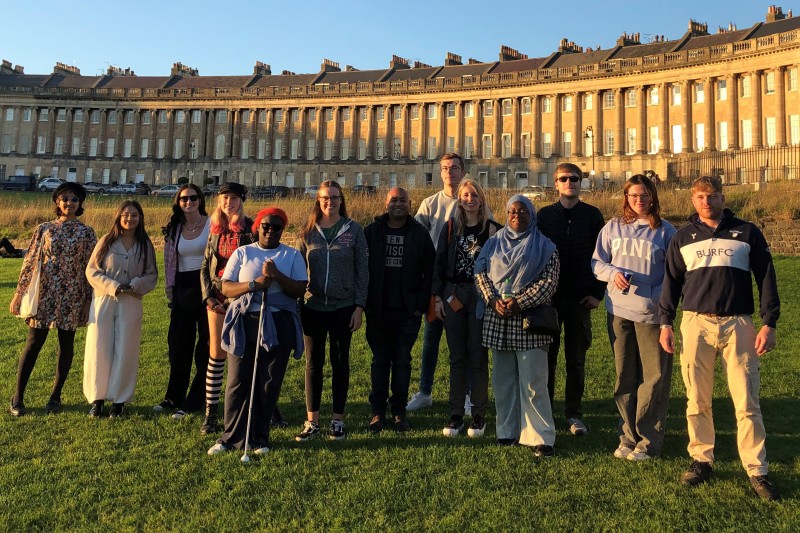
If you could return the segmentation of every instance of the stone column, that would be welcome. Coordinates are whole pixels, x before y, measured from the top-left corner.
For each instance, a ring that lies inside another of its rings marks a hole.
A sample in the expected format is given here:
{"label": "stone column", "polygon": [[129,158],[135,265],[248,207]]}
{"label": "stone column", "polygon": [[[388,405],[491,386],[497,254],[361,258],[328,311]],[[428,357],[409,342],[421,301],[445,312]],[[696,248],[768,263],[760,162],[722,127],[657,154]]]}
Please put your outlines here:
{"label": "stone column", "polygon": [[116,137],[115,143],[114,158],[120,158],[122,154],[124,139],[125,111],[117,110]]}
{"label": "stone column", "polygon": [[[563,94],[556,94],[553,96],[554,114],[554,126],[552,146],[552,155],[558,157],[562,154],[563,144]],[[516,138],[520,138],[520,134],[515,134]]]}
{"label": "stone column", "polygon": [[212,118],[213,114],[210,110],[203,110],[201,113],[201,121],[199,137],[199,145],[197,148],[197,152],[201,158],[206,158],[210,156],[211,152],[209,148],[209,141],[213,128],[212,124],[213,124]]}
{"label": "stone column", "polygon": [[359,108],[355,105],[350,105],[351,115],[351,132],[350,151],[348,155],[348,159],[352,157],[353,159],[357,160],[358,154],[358,148],[359,130],[361,126],[358,111],[359,113]]}
{"label": "stone column", "polygon": [[593,151],[595,156],[601,156],[604,152],[604,139],[602,99],[602,91],[596,89],[593,96],[594,104],[595,124],[593,128]]}
{"label": "stone column", "polygon": [[[81,135],[81,139],[80,152],[78,155],[88,155],[88,139],[90,115],[90,108],[83,108],[83,119]],[[19,128],[17,128],[17,132],[19,132]],[[18,138],[17,141],[18,144]]]}
{"label": "stone column", "polygon": [[486,157],[483,153],[483,142],[482,138],[483,134],[483,115],[481,101],[476,99],[477,100],[473,100],[473,114],[475,121],[475,134],[476,136],[474,144],[476,158],[486,159]]}
{"label": "stone column", "polygon": [[420,135],[419,150],[421,158],[424,160],[428,158],[428,117],[427,108],[428,104],[420,104],[419,109],[419,118],[420,126],[419,124]]}
{"label": "stone column", "polygon": [[333,128],[332,149],[332,159],[339,160],[341,154],[339,153],[340,149],[341,136],[340,125],[340,106],[334,106],[332,112],[332,124]]}
{"label": "stone column", "polygon": [[683,152],[688,153],[694,151],[694,138],[695,132],[693,128],[692,112],[693,98],[692,91],[694,80],[687,80],[683,82],[682,91],[684,95],[683,102],[683,127],[684,131],[683,140]]}
{"label": "stone column", "polygon": [[54,151],[56,127],[56,117],[57,109],[49,108],[48,115],[48,132],[46,146],[46,152],[52,155]]}
{"label": "stone column", "polygon": [[138,109],[133,111],[134,120],[132,138],[131,157],[136,157],[138,158],[141,154],[140,137],[141,139],[141,115],[142,111]]}
{"label": "stone column", "polygon": [[446,124],[447,120],[445,103],[441,102],[437,104],[438,108],[439,130],[438,157],[440,157],[447,152],[447,131]]}
{"label": "stone column", "polygon": [[[67,156],[71,156],[72,144],[74,109],[72,108],[66,108],[66,120],[64,142],[64,147],[63,154]],[[4,110],[0,109],[0,114],[2,114]],[[2,138],[2,133],[0,130],[0,138]]]}
{"label": "stone column", "polygon": [[402,119],[401,154],[401,158],[408,160],[411,156],[410,145],[410,121],[409,104],[403,103],[401,107]]}
{"label": "stone column", "polygon": [[705,126],[704,133],[705,151],[714,151],[717,149],[716,144],[716,129],[715,106],[716,99],[714,93],[714,84],[715,78],[709,77],[704,80],[705,110]]}
{"label": "stone column", "polygon": [[538,95],[533,95],[531,98],[531,103],[533,115],[533,125],[531,135],[531,155],[534,157],[539,158],[541,154],[541,116],[542,112],[540,99]]}
{"label": "stone column", "polygon": [[306,109],[301,106],[298,110],[298,124],[297,128],[298,148],[298,160],[306,160],[306,138],[307,134],[306,113]]}
{"label": "stone column", "polygon": [[322,158],[323,143],[324,139],[323,132],[324,118],[323,114],[325,109],[319,105],[316,109],[316,141],[315,160],[321,160]]}
{"label": "stone column", "polygon": [[780,66],[775,68],[774,72],[775,80],[775,97],[776,145],[780,147],[787,147],[786,134],[786,117],[785,84],[785,66]]}
{"label": "stone column", "polygon": [[281,150],[280,159],[288,159],[291,139],[291,125],[292,123],[290,113],[290,108],[286,107],[282,109],[283,121],[282,143]]}
{"label": "stone column", "polygon": [[734,149],[739,149],[741,145],[740,136],[738,101],[738,86],[739,74],[733,73],[728,78],[727,86],[728,91],[729,113],[728,112],[729,122],[729,148]]}
{"label": "stone column", "polygon": [[232,158],[238,159],[241,154],[241,124],[242,110],[238,109],[230,110],[231,119],[229,123],[230,150],[227,152],[231,154]]}
{"label": "stone column", "polygon": [[[99,132],[98,137],[98,157],[105,157],[105,141],[107,121],[107,110],[103,108],[100,112]],[[36,134],[34,131],[34,143]],[[38,124],[38,118],[37,121]]]}
{"label": "stone column", "polygon": [[165,159],[171,159],[173,155],[174,141],[173,143],[174,133],[175,111],[170,109],[171,110],[167,110],[167,129],[165,141]]}
{"label": "stone column", "polygon": [[497,98],[492,99],[493,105],[494,130],[493,141],[493,158],[497,159],[501,158],[502,152],[502,134],[503,130],[502,125],[502,119],[501,100]]}
{"label": "stone column", "polygon": [[464,126],[463,105],[463,101],[454,102],[455,110],[455,147],[454,145],[455,152],[463,157],[464,139]]}
{"label": "stone column", "polygon": [[752,144],[754,148],[763,148],[763,101],[762,70],[757,70],[751,73],[752,82],[751,87],[753,98],[752,127]]}
{"label": "stone column", "polygon": [[661,113],[660,132],[659,136],[660,138],[661,146],[659,153],[670,153],[671,133],[669,129],[669,86],[665,83],[661,83],[659,86],[660,99],[659,100],[659,105]]}
{"label": "stone column", "polygon": [[625,91],[621,88],[617,88],[615,91],[615,111],[616,131],[615,136],[617,139],[614,149],[614,154],[620,156],[626,153],[626,141],[627,141],[625,133]]}
{"label": "stone column", "polygon": [[511,157],[518,158],[521,156],[521,151],[520,147],[521,143],[521,128],[520,101],[520,97],[512,97],[512,132]]}
{"label": "stone column", "polygon": [[647,117],[647,89],[644,85],[637,87],[637,103],[639,116],[638,125],[639,131],[637,135],[637,154],[644,154],[648,152],[647,145],[649,130],[648,132]]}
{"label": "stone column", "polygon": [[[585,144],[584,139],[584,132],[582,120],[582,92],[576,92],[572,93],[573,99],[573,107],[572,107],[574,116],[573,135],[573,139],[572,143],[573,147],[573,157],[583,157]],[[538,110],[534,109],[532,110],[535,112]]]}

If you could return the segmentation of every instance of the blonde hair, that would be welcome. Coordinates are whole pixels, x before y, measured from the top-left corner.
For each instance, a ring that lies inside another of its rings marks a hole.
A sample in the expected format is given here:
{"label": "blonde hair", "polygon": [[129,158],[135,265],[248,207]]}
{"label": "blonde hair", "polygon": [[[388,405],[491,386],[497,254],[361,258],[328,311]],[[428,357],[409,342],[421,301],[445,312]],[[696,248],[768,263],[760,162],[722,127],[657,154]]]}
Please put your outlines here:
{"label": "blonde hair", "polygon": [[476,191],[481,203],[478,213],[481,233],[484,230],[489,219],[489,211],[484,190],[479,183],[471,178],[463,178],[456,191],[457,206],[454,218],[454,234],[461,234],[466,226],[466,212],[461,204],[460,197],[462,191],[465,187],[470,186]]}
{"label": "blonde hair", "polygon": [[238,195],[232,194],[240,199],[239,206],[236,212],[230,217],[225,213],[222,207],[222,199],[227,193],[221,195],[217,195],[216,206],[210,217],[211,221],[210,232],[216,234],[220,234],[228,231],[239,232],[245,229],[244,225],[245,219],[243,208],[243,201]]}

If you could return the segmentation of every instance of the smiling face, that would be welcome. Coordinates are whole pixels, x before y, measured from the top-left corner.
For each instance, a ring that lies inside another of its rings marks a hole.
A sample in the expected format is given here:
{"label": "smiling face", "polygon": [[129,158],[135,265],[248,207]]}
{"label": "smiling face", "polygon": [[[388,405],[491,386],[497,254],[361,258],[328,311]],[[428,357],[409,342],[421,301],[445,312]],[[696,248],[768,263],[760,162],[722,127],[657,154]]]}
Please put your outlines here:
{"label": "smiling face", "polygon": [[466,213],[478,213],[482,207],[482,203],[479,195],[475,188],[470,184],[467,184],[461,187],[458,200]]}
{"label": "smiling face", "polygon": [[392,220],[400,221],[406,219],[410,212],[411,204],[407,193],[403,188],[395,187],[388,192],[386,200],[386,210]]}
{"label": "smiling face", "polygon": [[327,218],[335,218],[339,213],[342,196],[341,190],[335,187],[321,187],[318,191],[317,198],[322,215]]}
{"label": "smiling face", "polygon": [[650,213],[652,205],[652,199],[646,187],[640,184],[630,185],[628,190],[625,194],[627,202],[630,207],[636,214],[638,218],[646,218]]}
{"label": "smiling face", "polygon": [[279,244],[284,226],[281,218],[273,215],[263,218],[259,226],[259,243],[262,247],[269,248],[276,248]]}
{"label": "smiling face", "polygon": [[237,213],[241,205],[241,198],[234,194],[226,193],[219,196],[218,199],[219,204],[223,212],[229,217]]}
{"label": "smiling face", "polygon": [[514,231],[518,233],[527,230],[531,220],[531,214],[529,211],[527,206],[521,202],[517,201],[511,205],[507,212],[507,222],[509,227]]}
{"label": "smiling face", "polygon": [[75,218],[77,216],[77,212],[80,207],[80,200],[76,193],[70,189],[66,189],[57,197],[56,202],[61,214],[61,217],[68,220]]}
{"label": "smiling face", "polygon": [[125,207],[120,215],[120,226],[125,233],[133,233],[140,223],[140,215],[138,210],[132,205],[130,205]]}
{"label": "smiling face", "polygon": [[193,188],[188,187],[181,190],[178,195],[178,205],[185,215],[194,214],[198,212],[200,204],[200,198],[198,193]]}

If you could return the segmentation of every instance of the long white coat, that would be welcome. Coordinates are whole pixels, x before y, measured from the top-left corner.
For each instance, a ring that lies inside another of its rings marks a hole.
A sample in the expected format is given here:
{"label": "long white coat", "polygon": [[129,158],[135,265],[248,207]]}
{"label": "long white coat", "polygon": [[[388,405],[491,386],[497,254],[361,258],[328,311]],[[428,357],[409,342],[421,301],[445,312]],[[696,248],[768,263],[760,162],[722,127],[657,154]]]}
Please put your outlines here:
{"label": "long white coat", "polygon": [[[149,244],[146,266],[138,242],[128,251],[120,239],[114,241],[105,257],[98,266],[96,255],[107,236],[99,241],[86,268],[86,275],[94,291],[90,310],[85,349],[83,391],[88,401],[109,400],[114,403],[126,403],[132,399],[136,383],[139,361],[142,318],[143,313],[142,296],[154,289],[158,276],[154,248]],[[133,288],[133,292],[115,296],[118,286],[127,284]]]}

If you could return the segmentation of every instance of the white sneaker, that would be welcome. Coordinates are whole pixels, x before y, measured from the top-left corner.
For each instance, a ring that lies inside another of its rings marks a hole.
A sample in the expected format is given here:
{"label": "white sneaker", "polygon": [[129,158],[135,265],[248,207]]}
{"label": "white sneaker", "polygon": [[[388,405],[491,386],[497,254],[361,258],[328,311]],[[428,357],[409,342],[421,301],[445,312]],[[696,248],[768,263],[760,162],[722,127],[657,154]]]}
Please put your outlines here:
{"label": "white sneaker", "polygon": [[230,451],[231,449],[221,443],[215,443],[212,447],[208,449],[207,454],[212,456],[215,455]]}
{"label": "white sneaker", "polygon": [[567,420],[567,424],[572,435],[580,436],[588,434],[588,429],[582,420],[578,418],[571,418]]}
{"label": "white sneaker", "polygon": [[180,409],[174,413],[171,417],[172,419],[177,420],[181,420],[186,417],[188,413]]}
{"label": "white sneaker", "polygon": [[615,458],[622,459],[626,459],[633,451],[633,450],[625,446],[621,445],[614,451],[613,455]]}
{"label": "white sneaker", "polygon": [[471,425],[468,429],[467,435],[472,438],[478,438],[483,437],[484,433],[485,433],[486,423],[483,417],[476,416]]}
{"label": "white sneaker", "polygon": [[447,425],[443,429],[443,435],[446,437],[457,437],[464,427],[463,418],[457,415],[452,415],[449,420]]}
{"label": "white sneaker", "polygon": [[646,453],[639,450],[633,450],[627,455],[626,459],[630,461],[644,461],[652,459],[652,457]]}
{"label": "white sneaker", "polygon": [[406,411],[414,411],[422,408],[432,406],[432,395],[428,394],[425,394],[421,392],[418,392],[413,395],[411,399],[407,404]]}
{"label": "white sneaker", "polygon": [[254,455],[263,455],[267,454],[270,450],[270,448],[265,446],[266,447],[262,447],[251,450]]}
{"label": "white sneaker", "polygon": [[468,393],[465,397],[465,401],[464,406],[465,417],[471,417],[472,415],[472,410],[471,412],[472,406],[470,396]]}

